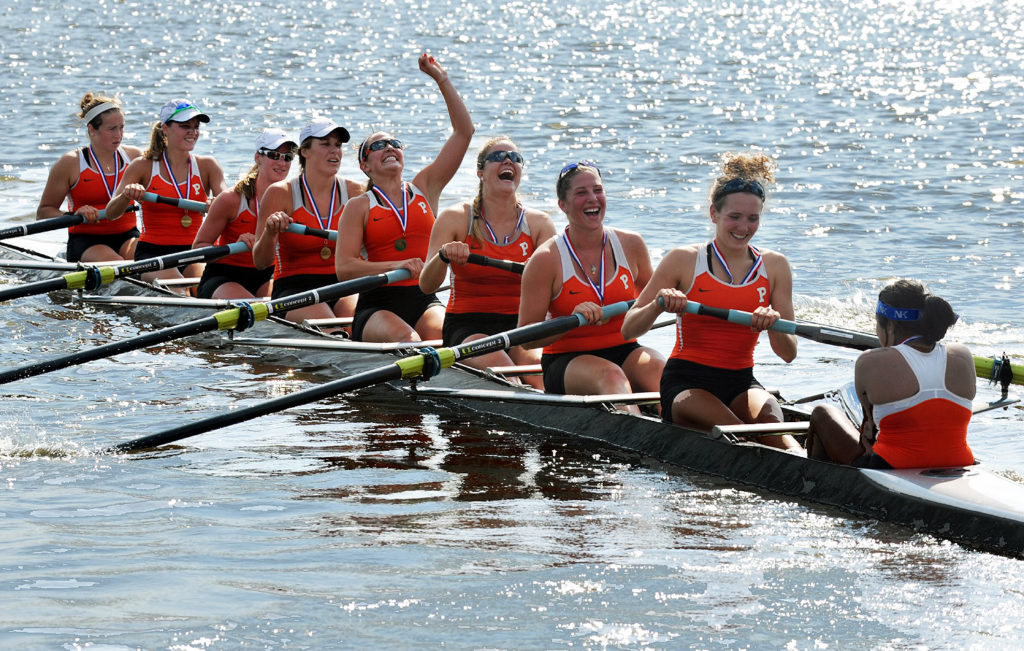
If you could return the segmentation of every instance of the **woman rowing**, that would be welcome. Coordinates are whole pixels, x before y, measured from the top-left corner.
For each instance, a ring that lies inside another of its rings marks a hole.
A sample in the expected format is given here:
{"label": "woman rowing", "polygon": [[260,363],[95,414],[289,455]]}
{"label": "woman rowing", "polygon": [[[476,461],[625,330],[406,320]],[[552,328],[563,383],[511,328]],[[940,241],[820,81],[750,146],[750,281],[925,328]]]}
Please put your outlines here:
{"label": "woman rowing", "polygon": [[[758,230],[766,196],[766,186],[774,180],[775,161],[760,153],[725,155],[722,172],[711,188],[709,215],[716,232],[711,242],[676,247],[664,257],[624,320],[623,336],[636,337],[650,329],[660,312],[677,313],[677,340],[660,382],[663,420],[708,431],[715,425],[782,422],[783,416],[779,402],[753,377],[753,352],[760,334],[780,318],[793,319],[792,276],[788,260],[780,253],[754,247],[750,242]],[[709,306],[750,311],[754,314],[751,327],[728,323],[709,316],[683,315],[689,296]],[[787,362],[793,361],[798,351],[795,336],[769,330],[768,337],[774,353]],[[789,436],[760,438],[760,442],[797,451],[801,449],[794,439]]]}
{"label": "woman rowing", "polygon": [[87,93],[81,100],[79,117],[87,126],[89,145],[64,154],[52,167],[36,212],[37,219],[48,219],[62,215],[61,205],[67,196],[69,212],[85,217],[85,223],[70,227],[66,255],[68,262],[113,261],[132,258],[139,233],[134,214],[123,214],[115,219],[100,219],[98,212],[106,207],[130,162],[141,155],[141,149],[122,145],[125,120],[118,101],[112,98]]}
{"label": "woman rowing", "polygon": [[[261,201],[253,258],[256,268],[268,269],[275,264],[272,298],[278,299],[336,283],[335,268],[335,247],[329,238],[286,232],[292,223],[323,231],[337,231],[342,211],[352,198],[362,193],[359,184],[340,175],[343,145],[351,140],[348,130],[327,118],[318,118],[306,124],[300,132],[299,160],[301,174],[296,178],[276,182],[268,188]],[[298,322],[309,319],[351,318],[355,305],[355,296],[350,296],[329,303],[320,303],[287,311],[286,318]],[[341,332],[341,327],[327,330]]]}
{"label": "woman rowing", "polygon": [[[445,346],[452,346],[515,328],[517,323],[522,275],[510,271],[467,263],[470,252],[490,258],[525,263],[539,245],[554,236],[554,225],[546,213],[524,207],[519,200],[517,190],[521,180],[524,159],[511,139],[503,136],[489,140],[480,151],[477,160],[478,192],[473,201],[460,203],[441,212],[431,231],[428,251],[434,251],[420,272],[419,287],[426,294],[434,293],[445,279],[449,264],[453,275],[451,292],[444,319],[442,338]],[[466,363],[477,368],[539,363],[540,351],[515,347],[509,353],[499,352],[469,359]],[[540,379],[536,378],[537,388],[543,388]]]}
{"label": "woman rowing", "polygon": [[876,308],[876,332],[883,347],[863,352],[856,361],[854,383],[864,414],[859,428],[838,409],[830,405],[817,406],[812,412],[807,442],[808,457],[861,467],[878,469],[965,466],[974,464],[974,457],[965,440],[976,390],[974,359],[966,345],[940,343],[957,318],[948,302],[930,293],[920,281],[900,279],[881,289]]}
{"label": "woman rowing", "polygon": [[559,338],[535,342],[532,347],[544,346],[542,360],[544,387],[550,393],[590,394],[625,393],[655,391],[665,360],[660,354],[620,334],[622,316],[600,324],[602,306],[633,299],[648,284],[652,271],[647,246],[637,233],[604,226],[606,200],[601,173],[595,163],[582,161],[565,166],[558,176],[556,187],[559,208],[565,213],[569,223],[564,232],[540,245],[527,264],[522,279],[522,291],[518,322],[520,326],[542,321],[549,312],[552,318],[578,312],[593,326],[578,328]]}
{"label": "woman rowing", "polygon": [[231,191],[220,194],[211,205],[193,244],[193,249],[215,245],[225,245],[238,241],[246,242],[250,250],[228,256],[206,265],[197,292],[198,297],[224,299],[266,297],[270,295],[273,268],[259,269],[254,266],[252,251],[254,245],[260,198],[271,184],[284,180],[289,172],[298,145],[285,131],[278,129],[267,129],[261,133],[256,142],[255,163]]}
{"label": "woman rowing", "polygon": [[468,148],[474,129],[469,113],[445,71],[432,56],[424,54],[419,57],[419,68],[436,82],[445,101],[453,132],[434,160],[415,175],[411,183],[403,181],[404,163],[404,145],[388,133],[378,132],[367,137],[359,147],[360,168],[369,178],[366,194],[350,201],[341,217],[336,268],[337,278],[344,280],[404,268],[411,272],[412,278],[360,294],[353,322],[353,339],[367,341],[412,341],[440,339],[444,312],[436,296],[420,291],[417,281],[429,251],[428,244],[440,194],[457,171]]}
{"label": "woman rowing", "polygon": [[[211,119],[188,99],[174,99],[161,108],[158,121],[152,127],[150,145],[143,155],[129,165],[108,208],[108,215],[115,217],[120,215],[131,200],[141,201],[146,191],[161,196],[209,203],[227,188],[221,167],[213,156],[196,156],[192,152],[200,136],[200,123],[208,123]],[[157,203],[148,203],[142,206],[141,217],[142,233],[135,251],[135,259],[140,260],[187,250],[192,246],[203,218],[203,213]],[[184,276],[178,268],[142,274],[142,279],[147,282],[156,279],[179,279]],[[202,264],[191,264],[183,272],[191,277],[202,275]]]}

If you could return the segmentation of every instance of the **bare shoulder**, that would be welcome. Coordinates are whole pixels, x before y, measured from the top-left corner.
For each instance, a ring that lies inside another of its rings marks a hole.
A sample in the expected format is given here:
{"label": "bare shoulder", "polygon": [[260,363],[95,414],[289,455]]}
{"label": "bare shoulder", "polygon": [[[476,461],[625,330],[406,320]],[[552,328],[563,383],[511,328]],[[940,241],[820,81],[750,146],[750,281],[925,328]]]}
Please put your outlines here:
{"label": "bare shoulder", "polygon": [[447,206],[440,210],[437,216],[437,221],[445,220],[462,219],[468,223],[467,212],[470,206],[469,202],[461,201]]}
{"label": "bare shoulder", "polygon": [[457,239],[461,240],[468,236],[468,214],[469,204],[466,202],[459,202],[448,206],[440,211],[436,219],[434,227],[435,230],[442,230],[453,235]]}
{"label": "bare shoulder", "polygon": [[969,364],[973,369],[974,363],[974,357],[968,347],[962,344],[956,343],[949,343],[945,344],[947,355],[947,359],[951,359],[963,362]]}
{"label": "bare shoulder", "polygon": [[615,228],[608,229],[614,231],[624,249],[628,252],[639,252],[641,251],[649,256],[646,244],[640,234],[634,231]]}
{"label": "bare shoulder", "polygon": [[141,148],[133,146],[123,146],[123,148],[127,154],[130,160],[134,160],[142,156],[143,152]]}
{"label": "bare shoulder", "polygon": [[345,178],[346,189],[349,197],[357,197],[365,194],[366,190],[365,185],[359,183],[353,180]]}
{"label": "bare shoulder", "polygon": [[214,156],[208,155],[197,155],[196,159],[201,169],[221,168],[219,163]]}

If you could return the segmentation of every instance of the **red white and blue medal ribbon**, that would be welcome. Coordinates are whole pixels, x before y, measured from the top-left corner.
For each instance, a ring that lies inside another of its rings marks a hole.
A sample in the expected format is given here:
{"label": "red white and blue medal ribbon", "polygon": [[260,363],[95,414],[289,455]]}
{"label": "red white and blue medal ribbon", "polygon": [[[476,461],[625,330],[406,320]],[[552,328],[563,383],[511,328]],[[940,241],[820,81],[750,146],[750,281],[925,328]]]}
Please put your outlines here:
{"label": "red white and blue medal ribbon", "polygon": [[167,161],[166,152],[162,153],[163,162],[171,178],[172,184],[176,193],[180,199],[189,199],[190,195],[190,186],[193,175],[192,157],[190,153],[188,160],[188,171],[185,183],[185,194],[182,196],[179,185],[168,160]]}
{"label": "red white and blue medal ribbon", "polygon": [[396,217],[401,227],[404,238],[407,224],[408,193],[405,181],[402,184],[402,195],[403,199],[401,212],[400,213],[395,203],[393,203],[384,191],[374,185],[373,189],[386,203]]}
{"label": "red white and blue medal ribbon", "polygon": [[310,190],[306,179],[306,175],[303,173],[300,178],[304,190],[310,202],[312,210],[321,230],[329,230],[331,220],[333,217],[335,210],[337,191],[337,181],[336,179],[331,191],[331,198],[329,206],[329,210],[326,219],[322,217],[317,204]]}
{"label": "red white and blue medal ribbon", "polygon": [[571,257],[584,273],[585,278],[597,296],[601,305],[604,305],[605,285],[604,287],[605,267],[605,260],[604,251],[607,240],[607,233],[605,232],[602,240],[601,257],[598,284],[594,283],[586,272],[586,269],[578,257],[568,236],[568,226],[562,236],[569,251]]}
{"label": "red white and blue medal ribbon", "polygon": [[88,150],[94,166],[101,176],[105,189],[108,195],[108,199],[112,199],[113,192],[119,181],[122,160],[119,151],[114,151],[114,162],[115,170],[113,176],[113,182],[108,184],[107,179],[108,175],[104,172],[100,163],[91,145],[89,145]]}
{"label": "red white and blue medal ribbon", "polygon": [[[756,277],[763,263],[762,257],[758,249],[753,246],[748,244],[748,248],[753,254],[754,260],[752,265],[740,284],[741,285],[748,283],[750,280]],[[722,266],[729,278],[730,284],[734,284],[734,278],[728,265],[718,247],[716,242],[713,239],[711,243],[715,255],[717,259]]]}
{"label": "red white and blue medal ribbon", "polygon": [[482,220],[488,232],[493,243],[503,245],[508,245],[510,238],[520,232],[525,218],[525,209],[520,207],[520,210],[517,222],[511,233],[505,236],[503,242],[499,243],[496,235],[486,218],[481,211]]}

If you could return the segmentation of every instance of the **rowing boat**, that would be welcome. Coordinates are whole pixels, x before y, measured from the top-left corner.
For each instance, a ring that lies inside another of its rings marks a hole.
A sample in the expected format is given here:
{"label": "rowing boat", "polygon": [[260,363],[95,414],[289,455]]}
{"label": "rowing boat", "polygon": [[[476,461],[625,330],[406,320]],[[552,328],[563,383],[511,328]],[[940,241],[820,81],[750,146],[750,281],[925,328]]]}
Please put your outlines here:
{"label": "rowing boat", "polygon": [[[795,422],[780,425],[720,427],[709,434],[667,424],[654,417],[631,415],[615,408],[618,403],[651,401],[657,396],[556,396],[541,393],[511,381],[505,373],[493,369],[481,371],[458,364],[429,383],[401,384],[413,399],[433,405],[439,403],[489,414],[634,453],[649,460],[724,477],[730,481],[838,508],[847,512],[896,523],[992,552],[1024,558],[1024,486],[978,467],[904,470],[866,470],[812,460],[747,440],[748,436],[806,431],[805,412],[790,406],[785,411]],[[318,329],[272,317],[254,327],[253,335],[236,335],[229,340],[236,345],[256,346],[269,358],[286,363],[329,368],[341,374],[352,374],[394,361],[403,351],[401,346],[359,345],[320,333]],[[145,317],[159,323],[179,321],[196,308],[183,307],[179,296],[129,277],[106,286],[106,293],[172,299],[163,304],[144,307]],[[55,258],[23,246],[0,242],[1,256],[41,261]]]}

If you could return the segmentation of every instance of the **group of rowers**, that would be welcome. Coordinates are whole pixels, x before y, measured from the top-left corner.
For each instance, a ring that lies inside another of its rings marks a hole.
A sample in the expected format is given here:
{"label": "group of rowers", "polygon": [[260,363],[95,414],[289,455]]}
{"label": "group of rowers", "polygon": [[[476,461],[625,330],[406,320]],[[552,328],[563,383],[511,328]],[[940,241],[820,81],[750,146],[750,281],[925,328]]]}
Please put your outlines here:
{"label": "group of rowers", "polygon": [[[590,325],[556,338],[466,361],[480,368],[541,363],[543,374],[522,380],[552,393],[603,394],[660,391],[662,419],[704,431],[723,424],[782,422],[782,406],[753,376],[753,351],[763,330],[775,354],[789,363],[797,354],[796,336],[768,329],[779,319],[793,319],[792,273],[785,255],[751,245],[777,165],[769,156],[755,152],[727,155],[711,189],[708,214],[716,232],[711,242],[675,247],[654,269],[645,243],[638,233],[605,226],[606,197],[598,164],[585,160],[565,165],[557,175],[555,195],[569,225],[559,234],[547,213],[524,206],[516,195],[526,159],[510,137],[490,138],[477,155],[478,194],[438,213],[439,196],[460,167],[475,131],[470,114],[441,64],[425,53],[418,67],[438,84],[453,130],[434,160],[406,182],[403,143],[387,132],[373,132],[357,147],[359,169],[370,179],[365,186],[338,174],[349,131],[326,118],[305,124],[296,143],[283,129],[266,129],[257,139],[252,169],[231,189],[216,159],[191,153],[209,116],[189,100],[173,100],[162,106],[146,151],[122,144],[125,118],[116,99],[86,94],[79,116],[88,127],[89,145],[63,155],[52,168],[37,211],[38,220],[63,215],[62,203],[87,221],[69,230],[67,260],[89,262],[150,258],[193,248],[243,241],[250,249],[205,265],[150,273],[143,280],[201,275],[197,296],[211,298],[283,297],[354,278],[407,268],[412,277],[355,296],[293,310],[284,316],[292,321],[352,317],[350,336],[362,342],[441,340],[449,347],[552,317],[580,313]],[[876,309],[877,332],[883,347],[863,353],[856,363],[855,383],[866,417],[859,427],[832,406],[814,408],[806,450],[790,435],[762,436],[758,441],[815,458],[873,468],[966,465],[974,461],[965,439],[975,388],[972,354],[962,345],[939,343],[956,318],[951,306],[916,281],[899,280],[882,289]],[[636,342],[663,312],[677,314],[677,341],[669,357]],[[689,295],[706,305],[752,312],[750,327],[684,313]],[[138,215],[125,211],[147,193],[206,202],[207,214],[156,203],[143,204]],[[526,263],[521,277],[507,270],[468,263],[470,253]],[[601,306],[636,299],[626,315],[602,321]],[[288,231],[294,223],[337,233],[337,242]],[[451,271],[452,283],[447,308],[434,296]],[[297,154],[300,175],[287,178]]]}

